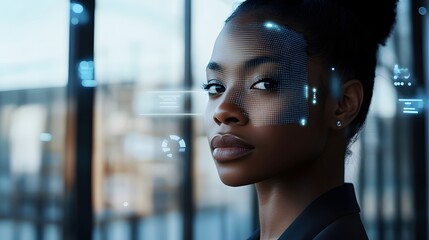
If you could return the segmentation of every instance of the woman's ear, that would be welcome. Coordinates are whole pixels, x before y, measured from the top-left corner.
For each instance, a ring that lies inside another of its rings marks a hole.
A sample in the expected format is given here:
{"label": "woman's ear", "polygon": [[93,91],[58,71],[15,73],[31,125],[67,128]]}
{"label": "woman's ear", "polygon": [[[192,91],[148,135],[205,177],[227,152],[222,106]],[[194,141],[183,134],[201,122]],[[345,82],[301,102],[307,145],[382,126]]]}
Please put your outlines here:
{"label": "woman's ear", "polygon": [[336,129],[341,129],[346,127],[352,122],[359,112],[360,108],[362,104],[364,94],[362,85],[360,81],[356,80],[350,80],[343,84],[342,90],[342,94],[338,100],[335,107],[334,116],[334,120],[331,125]]}

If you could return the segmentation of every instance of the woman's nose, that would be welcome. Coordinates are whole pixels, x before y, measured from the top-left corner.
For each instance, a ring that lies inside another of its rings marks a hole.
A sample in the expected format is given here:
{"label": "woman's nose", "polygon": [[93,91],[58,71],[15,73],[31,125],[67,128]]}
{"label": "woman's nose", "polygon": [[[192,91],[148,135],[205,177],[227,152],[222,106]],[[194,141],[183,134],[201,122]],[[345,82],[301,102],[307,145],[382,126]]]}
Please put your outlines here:
{"label": "woman's nose", "polygon": [[219,125],[223,124],[230,125],[232,124],[242,126],[247,124],[249,120],[248,115],[241,107],[233,103],[222,102],[216,109],[213,116],[214,121]]}

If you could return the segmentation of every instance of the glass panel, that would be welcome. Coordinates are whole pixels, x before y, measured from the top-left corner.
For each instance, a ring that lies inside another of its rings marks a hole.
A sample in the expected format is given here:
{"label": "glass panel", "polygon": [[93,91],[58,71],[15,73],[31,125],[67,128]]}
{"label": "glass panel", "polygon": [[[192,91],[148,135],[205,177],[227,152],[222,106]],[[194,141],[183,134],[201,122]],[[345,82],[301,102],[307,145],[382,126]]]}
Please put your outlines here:
{"label": "glass panel", "polygon": [[54,87],[63,87],[67,84],[68,64],[68,15],[69,1],[61,0],[42,0],[38,1],[24,0],[18,2],[14,1],[0,0],[3,12],[0,17],[0,31],[2,34],[0,48],[0,91],[19,89]]}
{"label": "glass panel", "polygon": [[188,92],[183,89],[184,30],[183,1],[171,0],[165,1],[161,4],[157,1],[119,0],[97,1],[95,35],[95,51],[96,77],[99,83],[96,94],[96,143],[94,167],[94,195],[96,220],[95,239],[181,239],[183,230],[181,200],[184,175],[182,171],[184,159],[182,152],[188,150],[184,140],[182,127],[184,116],[183,101]]}
{"label": "glass panel", "polygon": [[2,33],[0,48],[0,227],[1,239],[62,239],[61,232],[61,225],[64,220],[62,206],[64,192],[63,187],[63,176],[66,102],[65,85],[67,81],[68,53],[68,21],[69,1],[48,0],[34,1],[0,1],[3,10],[0,16],[0,29]]}

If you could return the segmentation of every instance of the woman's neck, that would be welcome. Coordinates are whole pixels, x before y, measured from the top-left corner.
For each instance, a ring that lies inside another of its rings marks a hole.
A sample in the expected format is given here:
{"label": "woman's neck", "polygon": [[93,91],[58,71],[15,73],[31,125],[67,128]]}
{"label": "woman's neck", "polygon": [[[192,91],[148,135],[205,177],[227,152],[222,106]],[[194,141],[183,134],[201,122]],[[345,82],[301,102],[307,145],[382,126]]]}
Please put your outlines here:
{"label": "woman's neck", "polygon": [[277,177],[256,184],[256,188],[259,202],[260,236],[261,239],[277,239],[284,231],[307,206],[319,196],[324,193],[333,188],[344,184],[344,152],[339,153],[338,148],[334,151],[330,151],[330,146],[327,147],[326,154],[322,154],[321,158],[310,162]]}

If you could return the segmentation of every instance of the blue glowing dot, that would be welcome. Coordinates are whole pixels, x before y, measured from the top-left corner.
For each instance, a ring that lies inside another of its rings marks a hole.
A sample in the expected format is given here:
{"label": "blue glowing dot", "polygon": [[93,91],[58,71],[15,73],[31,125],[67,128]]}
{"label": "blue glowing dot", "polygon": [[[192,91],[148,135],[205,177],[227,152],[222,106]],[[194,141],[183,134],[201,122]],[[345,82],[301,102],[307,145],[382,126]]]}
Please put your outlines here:
{"label": "blue glowing dot", "polygon": [[424,15],[427,13],[427,9],[424,7],[420,7],[418,10],[419,14],[423,16]]}
{"label": "blue glowing dot", "polygon": [[97,86],[97,82],[94,80],[82,80],[81,83],[82,86],[85,87],[95,87]]}
{"label": "blue glowing dot", "polygon": [[304,118],[300,120],[300,124],[303,126],[305,126],[307,124],[307,120]]}
{"label": "blue glowing dot", "polygon": [[52,135],[48,133],[41,133],[39,136],[40,141],[47,142],[52,141]]}
{"label": "blue glowing dot", "polygon": [[312,90],[314,93],[317,92],[316,88],[313,88]]}
{"label": "blue glowing dot", "polygon": [[92,68],[94,67],[94,62],[92,61],[81,61],[79,64],[79,68],[83,69]]}
{"label": "blue glowing dot", "polygon": [[89,66],[87,61],[81,61],[79,64],[79,68],[87,68]]}
{"label": "blue glowing dot", "polygon": [[335,68],[333,67],[330,69],[333,71],[335,71]]}
{"label": "blue glowing dot", "polygon": [[401,86],[404,86],[404,82],[401,82]]}
{"label": "blue glowing dot", "polygon": [[308,90],[308,86],[306,85],[304,85],[304,95],[307,100],[308,98],[308,93],[309,95]]}
{"label": "blue glowing dot", "polygon": [[75,13],[79,14],[83,12],[84,11],[84,7],[80,4],[72,4],[72,11]]}
{"label": "blue glowing dot", "polygon": [[78,18],[74,17],[71,19],[71,23],[74,25],[77,25],[79,22]]}
{"label": "blue glowing dot", "polygon": [[276,24],[271,22],[266,22],[264,25],[265,27],[269,29],[273,29],[279,31],[282,29],[280,28],[279,25]]}
{"label": "blue glowing dot", "polygon": [[409,81],[408,86],[411,86],[413,84],[410,82]]}
{"label": "blue glowing dot", "polygon": [[312,103],[315,104],[318,102],[315,100],[313,100]]}
{"label": "blue glowing dot", "polygon": [[271,28],[275,26],[271,23],[269,22],[264,25],[268,28]]}

